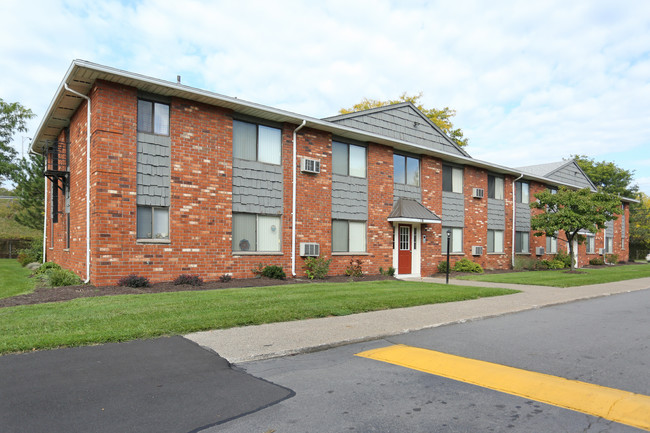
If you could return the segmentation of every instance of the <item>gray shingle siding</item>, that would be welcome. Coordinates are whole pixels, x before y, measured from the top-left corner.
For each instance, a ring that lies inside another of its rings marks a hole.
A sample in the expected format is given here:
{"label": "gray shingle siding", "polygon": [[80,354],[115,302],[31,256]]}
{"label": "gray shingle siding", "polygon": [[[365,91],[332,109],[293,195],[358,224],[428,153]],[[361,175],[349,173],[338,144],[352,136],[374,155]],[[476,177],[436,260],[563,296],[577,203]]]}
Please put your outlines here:
{"label": "gray shingle siding", "polygon": [[561,183],[566,184],[572,185],[583,188],[587,188],[591,189],[592,187],[590,183],[584,176],[582,172],[573,164],[568,164],[554,172],[548,176],[551,179],[556,180]]}
{"label": "gray shingle siding", "polygon": [[137,184],[136,188],[138,205],[153,206],[170,206],[170,171],[171,139],[169,136],[157,136],[152,134],[138,133],[137,150]]}
{"label": "gray shingle siding", "polygon": [[606,225],[607,235],[609,237],[613,235],[614,227],[614,222],[613,220],[611,221],[607,221],[605,225]]}
{"label": "gray shingle siding", "polygon": [[232,196],[233,212],[264,214],[281,214],[283,210],[283,176],[282,167],[258,162],[233,158]]}
{"label": "gray shingle siding", "polygon": [[421,202],[421,188],[416,186],[410,185],[394,183],[394,202],[400,197],[409,199],[413,199]]}
{"label": "gray shingle siding", "polygon": [[488,198],[488,210],[487,229],[492,230],[504,230],[505,226],[505,200],[500,200]]}
{"label": "gray shingle siding", "polygon": [[415,110],[412,106],[406,105],[375,112],[339,119],[335,118],[327,119],[339,124],[404,141],[421,145],[430,149],[443,151],[464,156],[469,156],[451,143],[449,138],[445,137],[419,114]]}
{"label": "gray shingle siding", "polygon": [[443,191],[442,202],[442,225],[445,227],[464,227],[464,196],[461,194]]}
{"label": "gray shingle siding", "polygon": [[528,203],[516,203],[516,214],[515,231],[530,231],[531,227],[531,212],[530,207]]}
{"label": "gray shingle siding", "polygon": [[359,178],[334,174],[332,176],[332,219],[367,221],[368,216],[368,182],[366,178]]}

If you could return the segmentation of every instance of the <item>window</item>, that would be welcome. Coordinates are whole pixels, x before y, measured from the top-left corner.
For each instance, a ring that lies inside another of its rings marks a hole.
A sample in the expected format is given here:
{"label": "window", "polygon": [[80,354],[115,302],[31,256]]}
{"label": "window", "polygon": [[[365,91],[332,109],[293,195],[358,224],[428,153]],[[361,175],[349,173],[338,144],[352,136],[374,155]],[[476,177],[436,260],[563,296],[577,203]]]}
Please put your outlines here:
{"label": "window", "polygon": [[516,202],[519,203],[529,203],[529,184],[525,182],[516,182],[515,186],[516,192]]}
{"label": "window", "polygon": [[517,231],[515,237],[515,253],[529,253],[529,232]]}
{"label": "window", "polygon": [[235,120],[233,120],[233,155],[235,158],[279,165],[281,164],[281,129]]}
{"label": "window", "polygon": [[281,216],[274,216],[240,213],[242,214],[233,214],[233,219],[232,238],[233,242],[232,247],[233,252],[280,252],[281,238]]}
{"label": "window", "polygon": [[170,109],[168,104],[139,99],[138,102],[138,131],[148,133],[159,135],[169,135],[170,127]]}
{"label": "window", "polygon": [[443,165],[443,191],[449,192],[460,193],[462,194],[463,190],[463,168],[454,167]]}
{"label": "window", "polygon": [[503,200],[504,198],[504,178],[502,177],[492,175],[488,175],[488,198]]}
{"label": "window", "polygon": [[454,228],[442,227],[442,253],[445,254],[447,253],[447,232],[450,231],[451,233],[450,246],[451,248],[450,253],[463,253],[463,248],[462,244],[463,236],[463,228]]}
{"label": "window", "polygon": [[333,141],[332,146],[333,168],[333,173],[346,176],[365,178],[366,176],[366,147]]}
{"label": "window", "polygon": [[366,223],[360,221],[332,220],[332,252],[366,252]]}
{"label": "window", "polygon": [[416,186],[420,186],[419,159],[396,154],[395,153],[393,158],[394,162],[394,183],[404,184]]}
{"label": "window", "polygon": [[605,252],[609,254],[609,253],[613,253],[613,238],[612,236],[608,234],[605,240]]}
{"label": "window", "polygon": [[165,207],[141,206],[137,206],[137,239],[169,239],[169,209]]}
{"label": "window", "polygon": [[556,254],[557,252],[557,237],[551,237],[547,236],[546,239],[546,253],[549,254]]}
{"label": "window", "polygon": [[487,253],[503,253],[504,251],[503,247],[504,243],[504,232],[501,230],[488,230],[487,235]]}
{"label": "window", "polygon": [[586,236],[586,252],[589,254],[595,254],[595,236],[592,234],[590,234]]}

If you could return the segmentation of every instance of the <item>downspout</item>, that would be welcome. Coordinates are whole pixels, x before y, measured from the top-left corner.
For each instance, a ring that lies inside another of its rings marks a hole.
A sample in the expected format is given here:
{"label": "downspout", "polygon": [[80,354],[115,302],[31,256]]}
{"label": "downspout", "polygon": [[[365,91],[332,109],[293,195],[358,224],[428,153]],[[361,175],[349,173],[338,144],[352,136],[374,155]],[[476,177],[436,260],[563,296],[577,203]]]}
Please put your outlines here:
{"label": "downspout", "polygon": [[[44,217],[43,240],[43,246],[42,259],[42,263],[46,263],[46,256],[47,234],[47,187],[48,183],[46,178],[44,185]],[[38,153],[34,152],[30,145],[30,149],[29,153],[32,155],[38,155]],[[45,167],[44,168],[46,171],[47,167],[47,158],[45,158],[44,163]]]}
{"label": "downspout", "polygon": [[292,189],[292,242],[291,265],[292,276],[296,277],[296,209],[297,171],[297,132],[306,125],[306,120],[303,120],[301,125],[296,128],[293,132],[293,170],[292,174],[293,178]]}
{"label": "downspout", "polygon": [[516,238],[515,240],[516,232],[516,190],[515,185],[517,181],[524,177],[523,172],[519,177],[513,180],[512,185],[513,208],[512,213],[512,241],[511,245],[512,249],[511,258],[512,266],[514,269],[515,263],[515,254]]}
{"label": "downspout", "polygon": [[87,113],[86,150],[86,278],[83,283],[88,283],[90,280],[90,166],[91,160],[90,156],[91,140],[91,99],[87,96],[76,91],[70,88],[67,83],[64,82],[64,86],[67,91],[82,98],[86,99],[87,103]]}

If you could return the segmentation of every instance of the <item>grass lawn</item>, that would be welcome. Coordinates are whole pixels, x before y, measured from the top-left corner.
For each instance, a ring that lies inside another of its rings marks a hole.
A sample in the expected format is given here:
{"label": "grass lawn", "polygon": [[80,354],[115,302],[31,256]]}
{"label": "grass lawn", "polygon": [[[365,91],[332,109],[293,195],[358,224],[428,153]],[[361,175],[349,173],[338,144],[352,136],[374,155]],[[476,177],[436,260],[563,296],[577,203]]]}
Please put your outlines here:
{"label": "grass lawn", "polygon": [[392,281],[302,284],[266,287],[136,295],[126,295],[84,298],[63,302],[0,308],[0,353],[131,340],[166,335],[183,334],[196,331],[355,313],[377,310],[447,302],[516,293],[512,290],[456,286],[416,282]]}
{"label": "grass lawn", "polygon": [[15,259],[0,259],[0,298],[4,298],[32,292],[35,286],[36,280],[28,278],[32,271],[22,267]]}
{"label": "grass lawn", "polygon": [[586,273],[574,274],[568,273],[564,270],[518,272],[495,274],[475,275],[459,277],[459,279],[503,283],[538,285],[558,287],[570,287],[619,281],[639,278],[650,277],[650,264],[608,267],[589,269],[580,269],[580,272]]}

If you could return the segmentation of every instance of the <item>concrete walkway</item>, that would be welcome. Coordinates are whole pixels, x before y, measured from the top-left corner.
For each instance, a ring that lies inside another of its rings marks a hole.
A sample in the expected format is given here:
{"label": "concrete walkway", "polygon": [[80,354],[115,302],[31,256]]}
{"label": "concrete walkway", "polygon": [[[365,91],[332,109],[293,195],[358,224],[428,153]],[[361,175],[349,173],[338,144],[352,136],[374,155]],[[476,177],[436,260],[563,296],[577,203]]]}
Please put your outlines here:
{"label": "concrete walkway", "polygon": [[[611,283],[565,288],[541,286],[530,286],[472,281],[450,280],[450,284],[472,286],[511,288],[522,291],[517,294],[449,303],[428,305],[340,316],[200,332],[184,336],[202,346],[210,348],[232,363],[237,363],[320,350],[349,343],[372,340],[417,330],[490,317],[575,301],[646,289],[650,289],[650,277]],[[444,283],[444,279],[430,278],[413,278],[408,280]]]}

